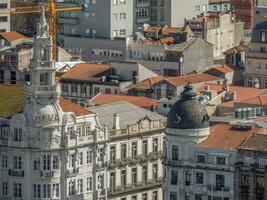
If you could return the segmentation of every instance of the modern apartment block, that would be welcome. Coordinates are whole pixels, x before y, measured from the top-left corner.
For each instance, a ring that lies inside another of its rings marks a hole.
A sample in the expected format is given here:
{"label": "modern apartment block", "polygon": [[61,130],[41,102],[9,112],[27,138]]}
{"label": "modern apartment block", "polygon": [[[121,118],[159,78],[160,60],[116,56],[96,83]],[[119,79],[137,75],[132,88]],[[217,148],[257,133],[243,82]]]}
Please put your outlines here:
{"label": "modern apartment block", "polygon": [[[59,33],[65,35],[95,37],[110,38],[125,37],[133,33],[134,23],[134,12],[133,8],[134,6],[134,1],[118,0],[107,1],[105,0],[100,0],[96,1],[89,1],[89,12],[79,11],[81,12],[74,11],[68,12],[64,12],[59,15],[58,22],[60,24],[59,29]],[[76,1],[72,1],[66,0],[58,5],[60,6],[69,6],[71,7],[79,5],[77,0],[77,3],[72,3]]]}
{"label": "modern apartment block", "polygon": [[10,9],[10,0],[1,0],[0,5],[0,32],[9,32],[10,30],[10,11],[7,10]]}

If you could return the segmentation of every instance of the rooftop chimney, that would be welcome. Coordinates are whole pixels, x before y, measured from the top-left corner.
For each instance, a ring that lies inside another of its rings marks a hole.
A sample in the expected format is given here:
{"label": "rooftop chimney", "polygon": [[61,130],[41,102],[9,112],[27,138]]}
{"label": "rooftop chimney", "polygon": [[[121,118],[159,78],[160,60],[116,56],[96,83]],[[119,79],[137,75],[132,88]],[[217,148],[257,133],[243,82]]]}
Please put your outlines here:
{"label": "rooftop chimney", "polygon": [[120,128],[120,118],[119,114],[114,114],[113,118],[114,122],[113,120],[113,125],[115,130],[119,130]]}

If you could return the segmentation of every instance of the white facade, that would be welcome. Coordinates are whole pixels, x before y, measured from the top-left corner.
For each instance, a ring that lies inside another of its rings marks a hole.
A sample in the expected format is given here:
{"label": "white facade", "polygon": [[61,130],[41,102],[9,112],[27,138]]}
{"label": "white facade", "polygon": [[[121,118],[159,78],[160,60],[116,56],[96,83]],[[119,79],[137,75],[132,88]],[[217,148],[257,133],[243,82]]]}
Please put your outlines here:
{"label": "white facade", "polygon": [[[43,199],[56,199],[60,200],[71,199],[106,199],[104,170],[96,167],[103,164],[104,160],[104,154],[94,154],[101,151],[98,142],[105,140],[104,133],[100,128],[95,114],[89,112],[84,115],[76,114],[74,109],[73,112],[63,112],[65,102],[61,102],[59,88],[55,81],[55,69],[54,64],[51,60],[51,39],[48,33],[48,26],[44,17],[44,13],[42,13],[38,29],[37,35],[34,40],[34,57],[32,61],[30,70],[31,76],[31,80],[29,84],[25,86],[25,90],[27,99],[23,112],[15,114],[9,119],[3,119],[0,121],[1,127],[1,132],[0,161],[1,165],[0,176],[0,184],[1,186],[0,199],[14,199],[18,200]],[[98,179],[92,174],[103,175]]]}
{"label": "white facade", "polygon": [[7,9],[10,9],[10,0],[1,0],[0,5],[0,32],[9,32],[10,30],[10,11]]}

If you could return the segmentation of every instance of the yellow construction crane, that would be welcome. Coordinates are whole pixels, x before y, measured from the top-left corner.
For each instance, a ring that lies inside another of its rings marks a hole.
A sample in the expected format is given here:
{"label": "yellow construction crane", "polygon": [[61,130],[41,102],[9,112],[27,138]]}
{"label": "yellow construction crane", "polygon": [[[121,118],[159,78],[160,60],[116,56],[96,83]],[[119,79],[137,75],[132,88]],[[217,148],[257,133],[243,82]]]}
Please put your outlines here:
{"label": "yellow construction crane", "polygon": [[[86,12],[86,5],[75,7],[68,7],[56,8],[56,4],[55,1],[57,0],[49,0],[49,2],[47,6],[45,8],[46,13],[48,13],[49,18],[48,22],[49,26],[49,33],[52,38],[53,51],[52,52],[53,59],[56,60],[57,58],[57,38],[56,40],[57,30],[56,15],[58,12],[71,11],[80,11],[85,10]],[[17,7],[9,9],[10,14],[13,15],[20,14],[39,13],[42,11],[42,6],[31,6],[29,7]]]}

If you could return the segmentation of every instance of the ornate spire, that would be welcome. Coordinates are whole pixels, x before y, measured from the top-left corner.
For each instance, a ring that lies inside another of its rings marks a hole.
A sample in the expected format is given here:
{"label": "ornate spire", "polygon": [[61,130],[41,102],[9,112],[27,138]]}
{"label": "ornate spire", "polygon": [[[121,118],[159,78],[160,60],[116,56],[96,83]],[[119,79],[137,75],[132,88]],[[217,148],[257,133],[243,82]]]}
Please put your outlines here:
{"label": "ornate spire", "polygon": [[40,17],[40,18],[37,29],[37,37],[49,37],[48,33],[49,31],[48,26],[45,15],[45,9],[43,5],[42,10]]}
{"label": "ornate spire", "polygon": [[181,94],[181,99],[182,101],[191,100],[195,100],[197,95],[193,90],[193,87],[189,84],[185,86],[184,89],[184,90]]}

